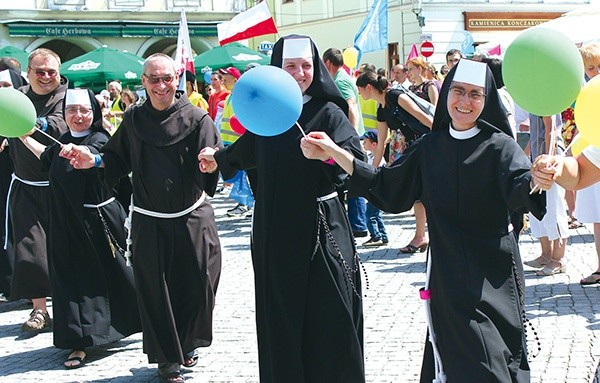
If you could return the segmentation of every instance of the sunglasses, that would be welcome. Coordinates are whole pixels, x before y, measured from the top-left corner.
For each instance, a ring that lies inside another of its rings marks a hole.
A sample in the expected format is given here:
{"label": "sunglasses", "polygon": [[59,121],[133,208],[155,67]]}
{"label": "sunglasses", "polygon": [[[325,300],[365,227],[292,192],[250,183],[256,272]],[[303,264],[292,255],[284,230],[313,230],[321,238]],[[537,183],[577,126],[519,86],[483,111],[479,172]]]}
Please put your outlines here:
{"label": "sunglasses", "polygon": [[35,75],[40,78],[45,76],[46,75],[49,77],[55,77],[58,75],[58,71],[54,70],[48,70],[36,69],[29,67],[33,72],[34,70]]}
{"label": "sunglasses", "polygon": [[77,114],[78,112],[82,115],[87,115],[92,112],[92,109],[84,107],[72,106],[74,107],[68,106],[70,107],[66,107],[65,110],[67,114]]}
{"label": "sunglasses", "polygon": [[157,84],[161,81],[167,84],[171,83],[174,79],[174,75],[156,76],[152,76],[154,75],[149,76],[145,74],[142,75],[147,78],[148,82],[151,84]]}

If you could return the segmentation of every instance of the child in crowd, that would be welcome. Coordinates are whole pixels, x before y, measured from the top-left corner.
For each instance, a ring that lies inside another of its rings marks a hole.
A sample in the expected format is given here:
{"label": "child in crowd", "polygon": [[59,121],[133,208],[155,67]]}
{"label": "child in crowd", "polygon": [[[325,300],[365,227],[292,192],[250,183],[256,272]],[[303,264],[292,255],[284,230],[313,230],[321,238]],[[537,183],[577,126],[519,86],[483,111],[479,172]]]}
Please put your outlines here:
{"label": "child in crowd", "polygon": [[[371,203],[367,201],[366,214],[368,230],[371,236],[370,239],[363,243],[363,246],[368,247],[376,247],[388,244],[388,239],[387,234],[383,220],[381,210]],[[361,137],[363,140],[363,147],[367,155],[368,163],[376,166],[382,166],[386,162],[382,159],[381,164],[373,164],[374,156],[373,152],[377,146],[378,140],[378,132],[375,130],[369,130]]]}

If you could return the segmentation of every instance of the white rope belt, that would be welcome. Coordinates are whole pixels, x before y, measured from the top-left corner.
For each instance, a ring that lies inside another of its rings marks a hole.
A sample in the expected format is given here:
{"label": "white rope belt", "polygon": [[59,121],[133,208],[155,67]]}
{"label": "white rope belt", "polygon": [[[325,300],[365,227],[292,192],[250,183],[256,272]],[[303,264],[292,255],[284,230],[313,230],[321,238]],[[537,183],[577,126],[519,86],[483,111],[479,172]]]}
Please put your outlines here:
{"label": "white rope belt", "polygon": [[338,193],[336,192],[330,192],[332,193],[319,197],[317,197],[317,202],[321,202],[338,197]]}
{"label": "white rope belt", "polygon": [[12,188],[15,180],[17,180],[25,184],[30,186],[41,187],[45,187],[49,186],[49,181],[31,181],[23,179],[19,177],[14,173],[11,174],[11,180],[8,191],[6,204],[5,211],[5,237],[3,249],[6,250],[8,245],[9,229],[9,208]]}
{"label": "white rope belt", "polygon": [[112,197],[107,200],[98,204],[83,204],[84,208],[99,208],[107,205],[114,201],[115,201],[115,197]]}
{"label": "white rope belt", "polygon": [[132,231],[132,222],[133,212],[135,212],[148,216],[156,218],[169,219],[178,218],[187,215],[199,207],[204,201],[206,197],[206,193],[203,191],[199,199],[190,207],[182,211],[174,213],[165,213],[148,210],[135,206],[133,202],[133,194],[131,197],[131,202],[129,208],[129,213],[125,223],[125,228],[127,229],[128,233],[126,241],[126,247],[125,256],[127,265],[131,267],[130,257],[131,259]]}
{"label": "white rope belt", "polygon": [[182,211],[174,213],[165,213],[153,211],[145,209],[132,205],[130,207],[135,212],[148,216],[156,218],[160,218],[169,219],[178,218],[188,214],[196,209],[204,202],[206,194],[203,192],[199,199],[193,205],[186,209]]}

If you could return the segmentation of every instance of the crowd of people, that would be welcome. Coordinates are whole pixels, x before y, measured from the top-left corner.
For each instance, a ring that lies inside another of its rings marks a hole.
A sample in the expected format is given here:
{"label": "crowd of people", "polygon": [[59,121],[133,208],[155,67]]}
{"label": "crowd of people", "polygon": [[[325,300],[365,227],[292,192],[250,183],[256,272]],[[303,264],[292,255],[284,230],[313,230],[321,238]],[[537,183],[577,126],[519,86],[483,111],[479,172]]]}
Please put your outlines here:
{"label": "crowd of people", "polygon": [[[290,74],[303,92],[303,108],[296,127],[274,137],[236,130],[230,96],[243,73],[235,67],[219,68],[202,88],[192,71],[180,72],[172,58],[159,52],[148,57],[143,66],[144,99],[115,80],[97,94],[88,89],[69,89],[68,79],[60,75],[61,57],[43,47],[31,52],[25,73],[10,59],[0,59],[0,86],[17,88],[31,100],[37,113],[35,128],[21,137],[3,139],[0,145],[0,191],[3,203],[3,247],[0,253],[0,299],[28,299],[33,307],[21,330],[31,332],[53,330],[55,347],[70,351],[63,364],[68,370],[85,366],[87,349],[141,332],[148,363],[157,363],[160,380],[169,383],[183,383],[182,367],[195,367],[199,358],[197,348],[211,345],[213,313],[221,269],[221,249],[212,202],[220,179],[238,205],[226,213],[231,217],[252,219],[252,244],[260,382],[365,382],[362,282],[356,239],[369,236],[360,247],[390,246],[382,213],[414,212],[414,236],[400,253],[427,253],[427,276],[421,296],[427,303],[428,338],[425,342],[421,381],[529,382],[524,317],[524,264],[542,277],[563,272],[570,215],[593,224],[596,243],[600,242],[600,215],[594,182],[600,180],[600,153],[591,147],[576,158],[563,156],[563,116],[537,116],[521,111],[503,85],[500,58],[465,58],[459,50],[449,50],[440,71],[420,57],[392,66],[391,73],[363,63],[355,73],[344,65],[342,52],[333,46],[321,54],[309,36],[289,35],[277,40],[270,62]],[[519,258],[518,233],[528,223],[541,248],[540,257],[524,262]],[[580,48],[588,80],[600,72],[600,45],[592,44]],[[598,269],[580,281],[582,285],[600,283],[600,249],[598,245]],[[587,187],[569,201],[564,190]],[[577,133],[571,120],[568,141]],[[526,133],[530,138],[524,146],[518,139]],[[52,297],[52,317],[46,301]]]}

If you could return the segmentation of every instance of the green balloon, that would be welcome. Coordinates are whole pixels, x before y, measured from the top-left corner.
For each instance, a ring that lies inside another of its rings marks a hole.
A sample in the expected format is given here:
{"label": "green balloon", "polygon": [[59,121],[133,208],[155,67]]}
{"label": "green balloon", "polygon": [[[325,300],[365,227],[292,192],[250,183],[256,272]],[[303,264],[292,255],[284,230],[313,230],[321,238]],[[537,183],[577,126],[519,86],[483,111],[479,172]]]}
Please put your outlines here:
{"label": "green balloon", "polygon": [[584,74],[583,62],[580,54],[574,43],[560,32],[546,28],[533,28],[523,32],[511,43],[506,52],[502,66],[502,74],[507,90],[517,104],[528,112],[540,116],[550,116],[561,112],[571,105],[577,97],[583,84]]}
{"label": "green balloon", "polygon": [[25,94],[14,88],[0,88],[0,136],[13,138],[22,136],[31,131],[35,124],[37,119],[37,114],[34,106],[29,98]]}

